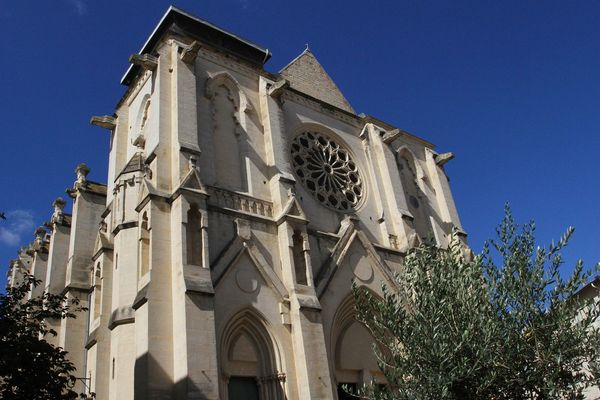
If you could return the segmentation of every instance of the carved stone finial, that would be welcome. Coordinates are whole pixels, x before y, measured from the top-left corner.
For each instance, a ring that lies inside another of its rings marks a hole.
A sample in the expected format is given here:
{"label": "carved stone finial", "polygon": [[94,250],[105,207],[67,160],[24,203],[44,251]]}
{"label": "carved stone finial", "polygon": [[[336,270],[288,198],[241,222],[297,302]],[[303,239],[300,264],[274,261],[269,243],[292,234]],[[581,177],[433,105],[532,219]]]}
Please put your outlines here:
{"label": "carved stone finial", "polygon": [[62,210],[66,204],[66,202],[63,198],[59,197],[53,201],[52,206],[53,206],[55,210],[59,210],[62,211]]}
{"label": "carved stone finial", "polygon": [[132,54],[129,58],[129,62],[142,68],[146,70],[153,71],[157,69],[158,63],[158,58],[153,56],[149,54]]}
{"label": "carved stone finial", "polygon": [[251,230],[249,221],[243,219],[237,218],[234,220],[236,227],[237,235],[242,239],[246,241],[251,239],[252,233],[251,235]]}
{"label": "carved stone finial", "polygon": [[81,163],[76,167],[75,172],[77,178],[76,183],[80,185],[85,183],[87,180],[86,178],[90,171],[90,169],[85,163]]}
{"label": "carved stone finial", "polygon": [[44,227],[41,226],[35,229],[34,234],[35,235],[36,241],[42,241],[44,238],[46,234],[46,231]]}
{"label": "carved stone finial", "polygon": [[54,211],[51,220],[51,222],[56,223],[61,223],[63,220],[63,214],[64,216],[63,209],[66,204],[65,200],[60,197],[56,198],[52,204],[53,208],[54,206]]}
{"label": "carved stone finial", "polygon": [[139,134],[133,141],[132,144],[137,147],[138,151],[139,152],[143,152],[143,150],[145,147],[146,140],[143,134]]}
{"label": "carved stone finial", "polygon": [[188,164],[189,170],[193,170],[198,169],[197,159],[196,156],[192,155],[191,155],[188,160]]}
{"label": "carved stone finial", "polygon": [[356,216],[349,214],[345,214],[340,224],[340,228],[339,232],[341,232],[349,228],[350,227],[355,225],[355,224],[358,220]]}
{"label": "carved stone finial", "polygon": [[201,47],[200,43],[196,41],[193,41],[192,43],[183,49],[181,54],[180,57],[183,62],[189,64],[194,62]]}
{"label": "carved stone finial", "polygon": [[153,173],[151,167],[149,165],[145,164],[144,167],[144,176],[149,179],[153,179],[152,178]]}
{"label": "carved stone finial", "polygon": [[43,249],[47,243],[46,240],[47,231],[46,230],[43,226],[39,226],[34,232],[35,239],[31,249],[35,250],[33,251]]}
{"label": "carved stone finial", "polygon": [[114,130],[116,126],[116,118],[112,116],[105,115],[103,116],[92,116],[90,120],[90,124],[103,128],[111,130]]}
{"label": "carved stone finial", "polygon": [[438,154],[434,156],[434,160],[437,165],[441,167],[451,160],[455,157],[453,153],[451,152],[446,152],[448,153]]}

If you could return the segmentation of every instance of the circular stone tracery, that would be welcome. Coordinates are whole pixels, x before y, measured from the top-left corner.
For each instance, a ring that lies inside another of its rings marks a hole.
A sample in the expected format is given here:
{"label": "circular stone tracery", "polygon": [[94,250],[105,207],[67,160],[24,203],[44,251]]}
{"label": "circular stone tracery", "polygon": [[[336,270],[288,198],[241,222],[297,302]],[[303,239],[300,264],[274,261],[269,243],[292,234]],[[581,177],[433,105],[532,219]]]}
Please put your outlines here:
{"label": "circular stone tracery", "polygon": [[295,137],[291,146],[291,154],[294,170],[306,188],[323,204],[340,211],[350,211],[356,208],[363,196],[363,190],[361,176],[355,163],[351,158],[348,152],[331,139],[319,133],[306,131]]}

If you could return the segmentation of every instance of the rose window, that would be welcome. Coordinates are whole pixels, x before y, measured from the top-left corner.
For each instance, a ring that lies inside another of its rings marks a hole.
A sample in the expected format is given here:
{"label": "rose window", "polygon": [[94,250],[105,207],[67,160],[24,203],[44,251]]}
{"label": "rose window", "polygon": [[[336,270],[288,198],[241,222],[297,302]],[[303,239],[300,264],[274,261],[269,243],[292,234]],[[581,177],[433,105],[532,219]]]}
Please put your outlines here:
{"label": "rose window", "polygon": [[303,132],[292,140],[291,152],[293,168],[305,187],[323,204],[340,211],[350,211],[358,205],[363,196],[363,188],[361,176],[355,163],[351,158],[349,153],[331,139],[316,132]]}

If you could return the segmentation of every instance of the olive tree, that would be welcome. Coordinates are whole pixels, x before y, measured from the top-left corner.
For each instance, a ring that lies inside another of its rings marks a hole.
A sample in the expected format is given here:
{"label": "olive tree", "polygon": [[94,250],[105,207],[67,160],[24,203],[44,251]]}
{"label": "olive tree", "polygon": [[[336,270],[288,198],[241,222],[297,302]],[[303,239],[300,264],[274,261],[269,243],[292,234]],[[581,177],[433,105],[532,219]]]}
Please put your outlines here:
{"label": "olive tree", "polygon": [[580,298],[575,293],[600,269],[584,270],[582,261],[577,262],[571,273],[564,275],[561,251],[567,244],[573,232],[571,227],[558,242],[545,247],[535,246],[535,223],[517,226],[507,206],[505,216],[497,230],[498,238],[486,243],[481,255],[466,258],[464,247],[453,234],[448,248],[444,250],[429,244],[419,245],[406,255],[402,271],[396,273],[394,288],[382,284],[383,298],[357,286],[352,287],[356,303],[356,318],[366,326],[376,340],[374,347],[379,366],[387,381],[385,386],[374,384],[360,389],[361,397],[375,399],[513,399],[582,399],[585,388],[600,383],[600,330],[594,324],[600,316],[597,300]]}

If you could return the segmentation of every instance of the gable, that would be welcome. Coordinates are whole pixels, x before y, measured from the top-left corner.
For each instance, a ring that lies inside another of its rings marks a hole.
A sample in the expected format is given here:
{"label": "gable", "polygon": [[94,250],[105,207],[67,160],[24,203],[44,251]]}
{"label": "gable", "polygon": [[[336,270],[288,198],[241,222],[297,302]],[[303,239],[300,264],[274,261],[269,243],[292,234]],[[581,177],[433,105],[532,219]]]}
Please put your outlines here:
{"label": "gable", "polygon": [[[262,282],[273,289],[274,291],[282,300],[288,297],[286,288],[273,269],[269,266],[261,252],[254,244],[251,240],[247,241],[238,236],[223,253],[211,268],[214,288],[218,287],[227,275],[234,274],[236,279],[244,282],[244,276],[248,277],[255,275],[261,278]],[[251,282],[243,283],[237,282],[238,286],[249,294],[256,289],[252,287],[260,282],[255,279],[255,282]],[[237,277],[239,271],[241,275]]]}
{"label": "gable", "polygon": [[307,48],[304,52],[280,71],[281,76],[289,82],[291,88],[317,99],[353,114],[355,113],[350,104],[341,92],[337,86],[318,61],[312,52]]}
{"label": "gable", "polygon": [[395,287],[392,271],[386,265],[364,233],[357,229],[352,221],[348,219],[343,221],[339,234],[340,238],[328,259],[320,270],[316,280],[317,294],[321,298],[333,281],[340,279],[345,280],[341,284],[350,288],[352,280],[356,278],[360,284],[365,285],[379,293],[382,281],[389,287]]}
{"label": "gable", "polygon": [[222,279],[232,279],[241,291],[250,294],[255,293],[261,290],[261,287],[267,286],[267,282],[262,276],[247,252],[242,252],[225,274]]}

